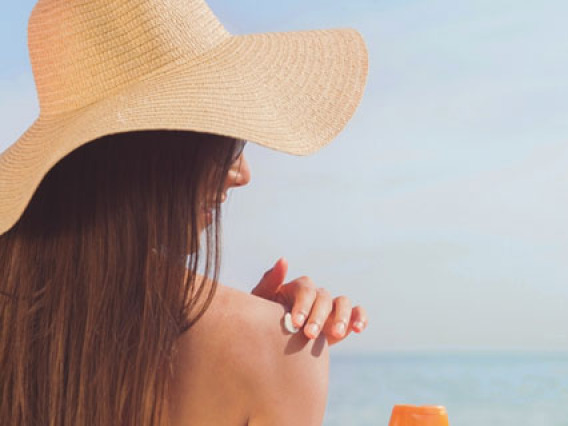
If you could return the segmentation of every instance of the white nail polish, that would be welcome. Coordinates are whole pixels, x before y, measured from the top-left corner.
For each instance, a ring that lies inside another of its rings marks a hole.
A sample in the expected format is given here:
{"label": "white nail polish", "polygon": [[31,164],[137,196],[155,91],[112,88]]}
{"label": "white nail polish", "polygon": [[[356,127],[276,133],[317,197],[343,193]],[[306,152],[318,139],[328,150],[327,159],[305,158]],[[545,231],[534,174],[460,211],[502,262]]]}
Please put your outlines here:
{"label": "white nail polish", "polygon": [[304,314],[302,313],[297,313],[295,317],[295,323],[301,326],[303,325],[306,318]]}
{"label": "white nail polish", "polygon": [[313,323],[308,326],[308,331],[310,335],[314,336],[318,334],[319,329],[319,325],[315,323]]}
{"label": "white nail polish", "polygon": [[341,322],[340,322],[335,325],[335,330],[337,333],[338,334],[342,336],[345,332],[345,323]]}

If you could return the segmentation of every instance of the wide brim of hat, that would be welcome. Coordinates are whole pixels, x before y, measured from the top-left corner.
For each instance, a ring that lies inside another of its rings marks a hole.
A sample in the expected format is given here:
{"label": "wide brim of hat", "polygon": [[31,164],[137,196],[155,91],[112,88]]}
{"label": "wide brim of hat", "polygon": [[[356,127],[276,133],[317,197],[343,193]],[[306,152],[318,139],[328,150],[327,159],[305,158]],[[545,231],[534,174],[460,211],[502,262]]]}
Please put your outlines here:
{"label": "wide brim of hat", "polygon": [[78,110],[51,116],[42,114],[24,134],[0,156],[0,235],[12,227],[20,217],[42,179],[55,164],[70,152],[90,141],[106,135],[137,130],[183,130],[213,133],[246,140],[276,150],[297,155],[305,155],[315,152],[332,141],[352,117],[362,97],[368,72],[368,55],[364,40],[357,31],[349,28],[233,35],[211,50],[191,61],[179,60],[157,70],[147,77],[119,89],[112,95]]}

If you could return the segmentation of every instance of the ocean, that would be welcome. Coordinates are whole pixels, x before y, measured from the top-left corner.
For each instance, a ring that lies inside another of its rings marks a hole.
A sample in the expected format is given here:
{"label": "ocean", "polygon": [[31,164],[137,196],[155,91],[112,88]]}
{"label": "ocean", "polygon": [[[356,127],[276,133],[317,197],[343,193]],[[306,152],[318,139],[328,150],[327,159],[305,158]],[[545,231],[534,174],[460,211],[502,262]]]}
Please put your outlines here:
{"label": "ocean", "polygon": [[323,426],[388,426],[392,408],[395,404],[442,405],[447,408],[450,426],[568,426],[568,354],[492,353],[470,354],[391,354],[360,356],[348,355],[331,355],[328,403]]}

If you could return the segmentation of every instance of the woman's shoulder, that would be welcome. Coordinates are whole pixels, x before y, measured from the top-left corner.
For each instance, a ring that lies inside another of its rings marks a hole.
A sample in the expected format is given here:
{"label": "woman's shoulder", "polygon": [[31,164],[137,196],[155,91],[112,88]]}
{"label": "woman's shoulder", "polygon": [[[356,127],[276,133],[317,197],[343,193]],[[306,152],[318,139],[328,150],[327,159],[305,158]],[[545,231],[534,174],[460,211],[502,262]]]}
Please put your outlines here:
{"label": "woman's shoulder", "polygon": [[200,320],[179,339],[174,385],[176,413],[182,405],[185,418],[199,413],[200,424],[242,424],[248,421],[250,425],[277,424],[316,425],[321,423],[327,397],[328,371],[328,351],[324,336],[312,341],[304,337],[303,333],[289,334],[283,326],[284,306],[225,286],[220,286],[210,307]]}

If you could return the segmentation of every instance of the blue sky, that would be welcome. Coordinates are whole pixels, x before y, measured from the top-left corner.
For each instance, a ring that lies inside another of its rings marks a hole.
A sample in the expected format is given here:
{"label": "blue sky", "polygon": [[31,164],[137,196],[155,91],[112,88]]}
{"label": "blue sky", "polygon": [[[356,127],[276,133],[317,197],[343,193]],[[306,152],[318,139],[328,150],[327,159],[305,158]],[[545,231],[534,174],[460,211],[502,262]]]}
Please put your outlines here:
{"label": "blue sky", "polygon": [[[358,352],[422,350],[568,350],[568,261],[568,101],[568,35],[564,23],[568,5],[560,1],[432,1],[270,2],[213,0],[208,3],[231,32],[244,33],[340,27],[356,27],[366,39],[370,55],[370,77],[362,104],[344,132],[329,146],[309,158],[279,154],[250,144],[246,150],[253,175],[251,185],[232,194],[226,210],[225,251],[222,281],[243,289],[250,289],[278,257],[286,256],[290,263],[290,278],[307,275],[336,294],[346,294],[370,311],[370,329],[338,347],[337,351]],[[0,151],[15,140],[39,113],[26,48],[26,21],[34,2],[22,0],[0,15]]]}

